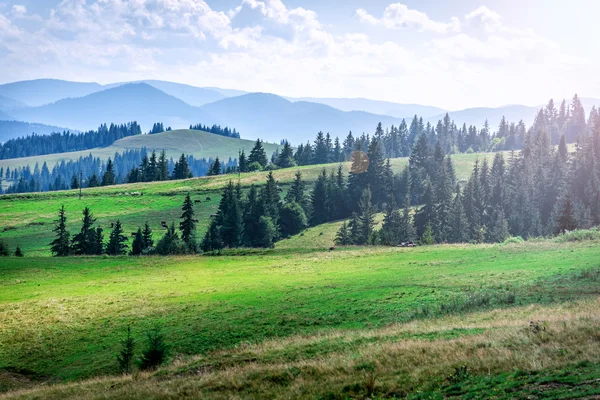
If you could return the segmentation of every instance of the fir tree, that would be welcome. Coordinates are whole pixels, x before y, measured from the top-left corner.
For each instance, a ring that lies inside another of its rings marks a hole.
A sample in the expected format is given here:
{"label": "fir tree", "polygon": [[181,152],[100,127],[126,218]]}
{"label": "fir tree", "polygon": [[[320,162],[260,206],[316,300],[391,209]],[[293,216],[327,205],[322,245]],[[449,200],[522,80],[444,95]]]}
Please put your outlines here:
{"label": "fir tree", "polygon": [[403,210],[400,221],[399,230],[398,234],[401,242],[405,242],[414,241],[416,238],[416,233],[414,227],[413,222],[410,215],[410,201],[408,195],[405,197]]}
{"label": "fir tree", "polygon": [[131,327],[128,325],[126,337],[121,341],[121,350],[117,356],[117,360],[120,369],[122,373],[127,374],[132,373],[134,357],[135,357],[135,349],[136,343],[134,339],[131,334]]}
{"label": "fir tree", "polygon": [[132,243],[130,254],[134,256],[141,255],[143,250],[145,249],[144,242],[144,240],[141,227],[137,229],[134,239]]}
{"label": "fir tree", "polygon": [[318,177],[313,189],[311,197],[312,212],[311,223],[313,226],[321,224],[328,221],[329,219],[330,208],[327,190],[327,174],[324,168]]}
{"label": "fir tree", "polygon": [[24,257],[24,255],[20,247],[21,246],[17,246],[14,254],[16,258],[17,257]]}
{"label": "fir tree", "polygon": [[142,353],[140,367],[145,370],[156,368],[165,362],[168,355],[168,347],[166,343],[166,338],[159,327],[155,327],[147,334],[147,347]]}
{"label": "fir tree", "polygon": [[115,176],[113,163],[111,159],[109,158],[106,166],[106,170],[103,176],[102,181],[102,186],[110,186],[115,184]]}
{"label": "fir tree", "polygon": [[189,192],[185,198],[182,208],[181,221],[179,225],[179,228],[181,232],[181,238],[191,251],[195,251],[196,247],[194,240],[195,235],[196,223],[194,218],[195,212],[194,214],[193,204]]}
{"label": "fir tree", "polygon": [[129,240],[123,233],[123,229],[119,219],[115,222],[113,229],[110,234],[109,241],[106,249],[106,253],[113,256],[125,254],[127,247],[125,243]]}
{"label": "fir tree", "polygon": [[143,250],[148,248],[153,247],[154,243],[153,238],[153,233],[148,223],[148,221],[146,221],[142,232],[143,244]]}
{"label": "fir tree", "polygon": [[100,182],[97,175],[95,174],[93,174],[89,179],[87,185],[89,188],[98,187],[100,186]]}
{"label": "fir tree", "polygon": [[343,246],[351,245],[352,243],[351,233],[347,223],[344,221],[342,225],[336,234],[335,243],[335,244]]}
{"label": "fir tree", "polygon": [[72,242],[72,252],[76,255],[91,255],[95,254],[96,244],[96,233],[93,226],[96,220],[91,213],[88,207],[85,207],[83,211],[82,227],[79,233],[74,236]]}
{"label": "fir tree", "polygon": [[249,156],[248,161],[249,164],[258,163],[262,168],[266,167],[268,163],[268,159],[261,140],[258,138]]}
{"label": "fir tree", "polygon": [[371,237],[375,223],[375,211],[371,201],[371,191],[369,187],[364,190],[359,202],[358,225],[358,235],[355,239],[356,244],[364,244],[368,243]]}
{"label": "fir tree", "polygon": [[78,176],[75,174],[73,174],[71,180],[71,189],[79,189],[80,186]]}
{"label": "fir tree", "polygon": [[54,256],[61,257],[68,256],[70,251],[70,234],[66,228],[66,221],[67,221],[64,204],[59,211],[58,218],[55,222],[55,226],[53,230],[56,235],[56,239],[53,240],[51,244],[51,251]]}

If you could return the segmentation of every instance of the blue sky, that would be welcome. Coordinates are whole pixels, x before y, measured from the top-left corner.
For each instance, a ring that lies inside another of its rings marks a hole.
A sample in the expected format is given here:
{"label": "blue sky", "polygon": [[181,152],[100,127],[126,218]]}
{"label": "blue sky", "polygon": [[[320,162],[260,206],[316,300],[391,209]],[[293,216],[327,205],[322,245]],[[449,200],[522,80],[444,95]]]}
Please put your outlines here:
{"label": "blue sky", "polygon": [[0,82],[42,78],[52,78],[105,83],[144,79],[161,79],[201,86],[216,86],[297,96],[328,97],[363,97],[407,103],[420,103],[452,109],[510,104],[540,105],[550,98],[570,97],[575,92],[588,97],[600,97],[600,81],[595,78],[600,59],[597,17],[600,13],[600,2],[593,0],[558,1],[554,0],[467,0],[451,2],[429,0],[395,2],[388,0],[46,0],[0,0]]}

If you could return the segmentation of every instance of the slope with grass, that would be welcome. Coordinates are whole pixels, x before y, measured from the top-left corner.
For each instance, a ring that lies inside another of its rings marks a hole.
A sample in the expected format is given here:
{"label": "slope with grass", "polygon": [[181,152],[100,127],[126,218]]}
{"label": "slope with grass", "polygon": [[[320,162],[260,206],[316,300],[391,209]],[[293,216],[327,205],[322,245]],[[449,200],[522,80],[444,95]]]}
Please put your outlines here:
{"label": "slope with grass", "polygon": [[134,335],[143,348],[144,332],[159,323],[167,336],[174,364],[166,369],[136,378],[109,378],[81,384],[37,389],[23,398],[96,398],[103,395],[112,398],[200,397],[205,398],[269,398],[364,397],[373,392],[383,397],[402,397],[412,390],[454,391],[481,389],[486,379],[498,379],[519,369],[520,378],[530,377],[529,373],[550,374],[579,362],[582,384],[600,361],[598,298],[600,291],[600,241],[560,242],[550,240],[506,245],[445,245],[408,249],[386,248],[350,248],[332,252],[315,251],[302,254],[282,250],[233,252],[221,257],[124,258],[8,258],[0,267],[0,384],[6,390],[117,373],[115,357],[127,325],[132,324]]}
{"label": "slope with grass", "polygon": [[[10,248],[14,248],[18,245],[22,247],[26,255],[48,255],[49,248],[48,243],[53,239],[52,223],[59,208],[64,205],[68,214],[69,228],[73,234],[79,227],[82,209],[88,205],[98,220],[98,225],[106,228],[119,217],[127,230],[134,231],[147,220],[158,235],[162,235],[161,221],[177,221],[181,214],[180,209],[185,194],[190,192],[195,200],[202,200],[195,208],[197,214],[199,235],[203,235],[211,214],[215,214],[220,198],[221,190],[229,180],[239,181],[242,187],[246,188],[253,184],[262,185],[265,181],[267,173],[257,172],[238,175],[225,175],[176,181],[131,184],[83,190],[83,199],[79,199],[77,190],[55,192],[8,195],[0,196],[0,238],[6,241]],[[284,187],[292,181],[297,170],[301,171],[304,179],[313,182],[325,167],[329,171],[337,168],[339,164],[328,164],[285,169],[274,171],[275,178]],[[494,156],[490,154],[461,154],[453,157],[458,179],[465,179],[470,173],[474,161],[479,158]],[[242,143],[237,139],[224,138],[216,135],[187,131],[182,132],[195,136],[199,135],[219,141]],[[392,169],[399,173],[409,161],[405,157],[391,160]],[[162,140],[165,136],[179,134],[174,131],[168,133],[149,136]],[[350,163],[342,163],[346,175],[350,167]],[[329,248],[324,242],[315,242],[321,248]],[[124,139],[124,141],[139,140],[139,136]],[[283,246],[290,244],[281,242]],[[208,196],[211,200],[205,201]]]}
{"label": "slope with grass", "polygon": [[[33,166],[37,163],[41,166],[45,161],[50,168],[60,161],[73,161],[91,154],[104,160],[114,156],[115,152],[122,152],[127,150],[147,148],[150,152],[153,148],[158,152],[164,149],[169,157],[178,158],[181,154],[192,155],[197,158],[213,158],[218,156],[222,159],[237,158],[240,150],[244,150],[248,154],[254,145],[256,141],[226,137],[202,131],[186,129],[182,130],[176,130],[150,135],[139,135],[127,137],[119,140],[107,147],[80,151],[19,158],[15,159],[0,160],[0,167],[11,168],[28,165]],[[264,143],[265,151],[270,155],[277,149],[279,145]]]}

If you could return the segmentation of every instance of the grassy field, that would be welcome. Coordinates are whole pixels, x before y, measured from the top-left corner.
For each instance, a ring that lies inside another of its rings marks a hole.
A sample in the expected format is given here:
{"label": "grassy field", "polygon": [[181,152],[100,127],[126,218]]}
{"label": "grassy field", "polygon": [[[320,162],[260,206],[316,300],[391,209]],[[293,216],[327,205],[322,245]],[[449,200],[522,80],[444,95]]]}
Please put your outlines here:
{"label": "grassy field", "polygon": [[[169,157],[176,159],[183,153],[187,155],[192,155],[197,158],[209,158],[218,156],[222,159],[237,158],[239,150],[245,150],[246,155],[250,152],[256,141],[231,138],[196,130],[175,130],[151,135],[138,135],[124,138],[107,147],[74,152],[62,153],[5,160],[0,160],[0,167],[11,168],[28,165],[32,167],[37,163],[41,166],[45,161],[50,169],[58,162],[63,161],[76,160],[83,156],[87,156],[91,153],[95,157],[100,157],[103,161],[114,156],[115,152],[121,153],[127,150],[141,149],[145,147],[149,150],[155,149],[159,152],[164,149]],[[268,155],[272,154],[279,146],[265,142],[264,146]]]}
{"label": "grassy field", "polygon": [[[585,384],[600,368],[600,321],[598,311],[600,288],[600,241],[564,242],[550,240],[506,245],[445,245],[409,249],[387,248],[354,248],[300,253],[291,249],[239,252],[219,257],[130,258],[7,258],[0,267],[0,387],[5,390],[44,385],[24,398],[179,398],[183,397],[246,398],[300,397],[309,398],[363,398],[378,392],[382,397],[403,397],[408,393],[459,394],[466,390],[485,398],[484,386],[493,383],[504,390],[516,388],[540,377],[562,376],[566,368],[578,368],[577,390],[592,392]],[[173,362],[167,369],[130,378],[107,378],[69,386],[47,387],[47,383],[57,383],[117,373],[115,358],[119,340],[130,323],[137,339],[143,342],[144,332],[158,323],[167,335]],[[532,334],[529,321],[540,321],[543,332]],[[467,362],[466,372],[459,367]]]}
{"label": "grassy field", "polygon": [[[98,220],[97,225],[106,228],[119,217],[127,230],[133,232],[147,220],[159,238],[162,234],[161,221],[177,221],[180,216],[180,207],[187,192],[191,193],[194,199],[203,201],[194,208],[197,214],[199,235],[203,235],[210,216],[216,212],[220,198],[221,190],[230,179],[238,181],[246,188],[253,184],[261,185],[265,182],[266,172],[235,175],[226,175],[177,181],[132,184],[83,190],[83,199],[78,198],[78,191],[69,191],[8,195],[0,196],[0,236],[13,250],[17,245],[21,246],[27,256],[38,256],[49,255],[49,242],[53,239],[52,224],[61,205],[65,205],[68,215],[69,228],[73,234],[79,228],[82,209],[88,205]],[[338,164],[330,164],[278,170],[273,173],[283,187],[294,179],[295,172],[299,169],[307,181],[314,181],[323,168],[330,170],[337,169]],[[469,176],[475,159],[492,158],[493,154],[462,154],[453,157],[458,179],[465,179]],[[394,171],[400,172],[408,162],[405,157],[391,160]],[[350,163],[343,163],[344,171],[348,172]]]}

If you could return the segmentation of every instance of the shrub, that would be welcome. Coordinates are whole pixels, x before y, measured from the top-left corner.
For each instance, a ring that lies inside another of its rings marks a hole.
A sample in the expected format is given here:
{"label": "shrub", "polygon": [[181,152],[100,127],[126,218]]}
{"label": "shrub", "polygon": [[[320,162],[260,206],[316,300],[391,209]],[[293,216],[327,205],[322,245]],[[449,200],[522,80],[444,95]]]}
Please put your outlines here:
{"label": "shrub", "polygon": [[600,240],[600,229],[596,228],[585,230],[574,230],[558,236],[555,240],[562,243],[565,242],[572,242],[592,240]]}
{"label": "shrub", "polygon": [[140,368],[147,370],[156,368],[165,362],[168,354],[168,347],[165,341],[165,336],[161,331],[159,327],[155,327],[147,334],[147,348],[143,351],[141,359]]}
{"label": "shrub", "polygon": [[525,240],[520,236],[512,236],[507,238],[503,241],[504,246],[505,245],[510,244],[520,244],[525,242]]}
{"label": "shrub", "polygon": [[298,233],[307,227],[308,223],[305,212],[299,204],[295,202],[290,202],[283,206],[280,211],[280,219],[281,233],[283,237],[288,237]]}
{"label": "shrub", "polygon": [[262,165],[258,162],[256,161],[250,164],[249,164],[247,168],[248,172],[262,171],[263,169]]}
{"label": "shrub", "polygon": [[0,256],[9,256],[9,252],[8,248],[2,240],[0,240]]}
{"label": "shrub", "polygon": [[16,250],[15,251],[15,256],[18,257],[24,257],[24,255],[20,247],[21,246],[17,246]]}

